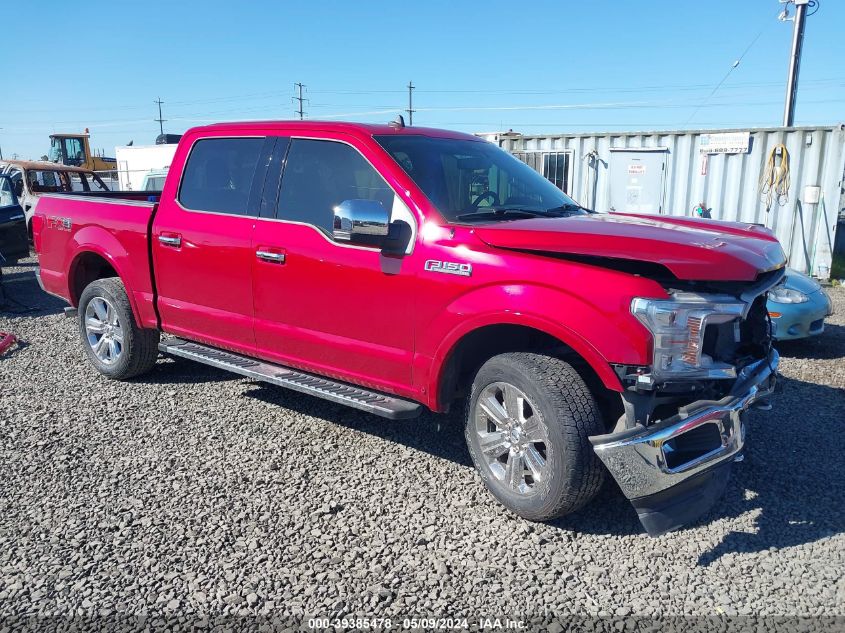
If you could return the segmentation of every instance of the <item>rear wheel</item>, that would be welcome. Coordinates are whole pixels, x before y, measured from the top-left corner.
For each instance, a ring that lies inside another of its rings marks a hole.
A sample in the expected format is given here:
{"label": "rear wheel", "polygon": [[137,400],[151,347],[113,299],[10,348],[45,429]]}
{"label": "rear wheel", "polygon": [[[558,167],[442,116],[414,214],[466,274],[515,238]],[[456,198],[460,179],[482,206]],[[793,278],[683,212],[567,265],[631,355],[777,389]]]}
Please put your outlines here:
{"label": "rear wheel", "polygon": [[139,328],[135,322],[124,286],[118,278],[106,278],[94,281],[86,287],[81,296],[78,310],[80,333],[85,354],[99,372],[113,379],[124,380],[145,373],[153,367],[158,355],[159,331]]}
{"label": "rear wheel", "polygon": [[583,506],[597,494],[603,482],[604,470],[587,437],[604,433],[598,406],[580,375],[566,362],[558,358],[530,353],[509,353],[494,357],[485,363],[476,375],[468,401],[465,432],[470,454],[487,488],[505,506],[523,518],[542,521],[566,514]]}

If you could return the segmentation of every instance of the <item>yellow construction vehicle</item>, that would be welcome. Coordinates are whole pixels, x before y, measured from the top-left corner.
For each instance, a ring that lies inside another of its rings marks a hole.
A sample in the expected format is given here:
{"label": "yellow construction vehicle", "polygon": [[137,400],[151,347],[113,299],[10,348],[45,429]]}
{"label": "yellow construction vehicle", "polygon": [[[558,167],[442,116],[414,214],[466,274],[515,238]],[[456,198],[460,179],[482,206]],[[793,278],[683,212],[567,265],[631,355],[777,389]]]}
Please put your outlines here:
{"label": "yellow construction vehicle", "polygon": [[92,154],[89,143],[90,131],[86,128],[83,134],[50,134],[50,150],[48,156],[49,161],[69,166],[81,167],[96,172],[105,172],[116,171],[116,159],[105,157],[101,154],[97,155]]}

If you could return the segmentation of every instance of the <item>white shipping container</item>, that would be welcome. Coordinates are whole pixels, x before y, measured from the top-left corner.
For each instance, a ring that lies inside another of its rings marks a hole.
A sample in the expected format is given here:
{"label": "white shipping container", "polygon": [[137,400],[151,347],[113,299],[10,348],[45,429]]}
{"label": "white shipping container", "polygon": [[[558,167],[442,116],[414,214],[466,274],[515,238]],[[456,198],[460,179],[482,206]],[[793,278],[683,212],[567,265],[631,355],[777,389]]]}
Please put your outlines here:
{"label": "white shipping container", "polygon": [[[525,135],[515,132],[478,134],[515,155],[585,206],[600,212],[621,211],[695,217],[765,225],[776,234],[793,268],[822,279],[829,278],[837,233],[845,228],[845,124],[813,127],[611,132]],[[790,175],[786,194],[767,197],[761,189],[761,178],[770,162],[788,165]],[[703,205],[707,213],[701,216],[697,209]]]}
{"label": "white shipping container", "polygon": [[147,146],[116,146],[115,151],[120,189],[136,191],[140,190],[145,175],[152,171],[161,170],[169,168],[178,144],[162,144]]}

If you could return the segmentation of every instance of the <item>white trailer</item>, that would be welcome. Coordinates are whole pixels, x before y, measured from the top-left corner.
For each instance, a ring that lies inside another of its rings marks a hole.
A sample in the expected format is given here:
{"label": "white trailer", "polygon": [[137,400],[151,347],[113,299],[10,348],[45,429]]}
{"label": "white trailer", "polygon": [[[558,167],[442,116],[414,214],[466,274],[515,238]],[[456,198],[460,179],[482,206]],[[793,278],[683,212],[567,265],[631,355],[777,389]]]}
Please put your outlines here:
{"label": "white trailer", "polygon": [[119,185],[121,190],[128,190],[137,191],[141,190],[145,175],[153,171],[161,171],[169,168],[176,150],[177,143],[145,146],[119,146],[115,147]]}

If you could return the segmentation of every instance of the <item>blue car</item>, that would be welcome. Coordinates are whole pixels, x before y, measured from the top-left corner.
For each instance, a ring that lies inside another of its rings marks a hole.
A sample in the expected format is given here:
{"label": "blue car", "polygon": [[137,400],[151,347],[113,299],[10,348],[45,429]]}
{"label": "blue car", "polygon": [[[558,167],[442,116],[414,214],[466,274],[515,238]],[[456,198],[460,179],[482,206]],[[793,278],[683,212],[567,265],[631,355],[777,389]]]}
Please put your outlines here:
{"label": "blue car", "polygon": [[773,337],[779,341],[798,339],[822,334],[824,328],[824,318],[833,313],[831,298],[817,281],[806,275],[792,269],[788,269],[784,281],[768,292],[767,307],[773,326]]}

